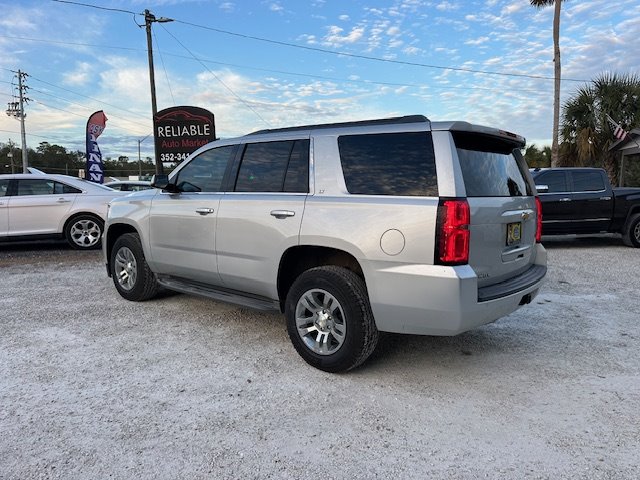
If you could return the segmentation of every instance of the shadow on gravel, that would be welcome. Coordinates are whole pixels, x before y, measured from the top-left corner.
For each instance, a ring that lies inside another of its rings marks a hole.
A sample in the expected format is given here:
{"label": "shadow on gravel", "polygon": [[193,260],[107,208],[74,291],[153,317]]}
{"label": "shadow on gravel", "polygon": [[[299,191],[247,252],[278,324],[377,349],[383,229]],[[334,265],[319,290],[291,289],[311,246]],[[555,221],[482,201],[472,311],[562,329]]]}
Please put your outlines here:
{"label": "shadow on gravel", "polygon": [[610,234],[592,235],[591,236],[583,235],[543,236],[542,241],[543,246],[547,249],[564,248],[569,248],[573,247],[582,248],[593,248],[610,247],[631,248],[624,245],[620,235]]}

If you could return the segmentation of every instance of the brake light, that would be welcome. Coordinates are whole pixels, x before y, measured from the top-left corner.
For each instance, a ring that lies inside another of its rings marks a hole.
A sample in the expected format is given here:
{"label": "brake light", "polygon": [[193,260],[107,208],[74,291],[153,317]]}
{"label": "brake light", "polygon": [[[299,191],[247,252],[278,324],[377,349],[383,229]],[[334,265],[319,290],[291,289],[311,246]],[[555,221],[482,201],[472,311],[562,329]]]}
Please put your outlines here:
{"label": "brake light", "polygon": [[469,255],[469,243],[470,233],[469,229],[470,219],[470,211],[469,206],[466,200],[443,200],[439,207],[438,218],[438,260],[440,264],[449,265],[458,265],[468,263]]}
{"label": "brake light", "polygon": [[542,209],[542,203],[539,198],[540,197],[535,197],[536,209],[536,233],[535,237],[536,243],[541,243],[542,229],[542,220],[543,216]]}

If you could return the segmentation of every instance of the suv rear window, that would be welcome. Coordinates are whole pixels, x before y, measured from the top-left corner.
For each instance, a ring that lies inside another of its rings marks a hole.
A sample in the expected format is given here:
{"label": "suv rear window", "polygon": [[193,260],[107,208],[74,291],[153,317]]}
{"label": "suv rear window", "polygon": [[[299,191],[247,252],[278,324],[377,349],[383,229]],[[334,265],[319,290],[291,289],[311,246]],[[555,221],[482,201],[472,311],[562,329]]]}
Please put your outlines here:
{"label": "suv rear window", "polygon": [[338,141],[341,163],[348,192],[352,194],[409,196],[438,196],[437,181],[432,138],[430,132],[409,132],[405,133],[354,135],[339,136]]}
{"label": "suv rear window", "polygon": [[513,143],[489,136],[476,133],[451,131],[455,143],[468,197],[513,197],[531,195],[531,191],[516,157],[519,153],[515,149]]}

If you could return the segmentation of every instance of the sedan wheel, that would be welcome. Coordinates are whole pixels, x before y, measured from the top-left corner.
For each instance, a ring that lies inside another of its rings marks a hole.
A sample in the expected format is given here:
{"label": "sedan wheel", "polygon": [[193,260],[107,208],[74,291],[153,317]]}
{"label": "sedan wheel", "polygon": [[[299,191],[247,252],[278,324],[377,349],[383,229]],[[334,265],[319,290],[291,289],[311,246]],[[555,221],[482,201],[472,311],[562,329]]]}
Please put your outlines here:
{"label": "sedan wheel", "polygon": [[79,249],[94,249],[99,247],[101,242],[101,238],[103,231],[103,225],[102,221],[95,217],[86,215],[75,218],[68,224],[65,232],[68,243],[74,248]]}

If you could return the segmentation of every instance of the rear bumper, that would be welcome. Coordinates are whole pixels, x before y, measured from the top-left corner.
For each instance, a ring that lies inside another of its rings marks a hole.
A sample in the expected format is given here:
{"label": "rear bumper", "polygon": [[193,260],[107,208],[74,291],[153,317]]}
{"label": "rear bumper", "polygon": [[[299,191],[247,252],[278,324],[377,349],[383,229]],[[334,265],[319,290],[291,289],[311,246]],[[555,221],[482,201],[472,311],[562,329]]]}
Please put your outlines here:
{"label": "rear bumper", "polygon": [[537,263],[520,275],[502,283],[478,289],[477,275],[469,265],[451,267],[432,265],[406,265],[380,269],[373,272],[373,282],[367,282],[372,308],[378,329],[387,332],[429,335],[455,335],[484,324],[490,323],[513,312],[535,298],[546,274],[546,253],[542,245],[537,245]]}

